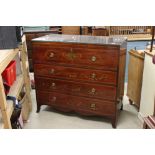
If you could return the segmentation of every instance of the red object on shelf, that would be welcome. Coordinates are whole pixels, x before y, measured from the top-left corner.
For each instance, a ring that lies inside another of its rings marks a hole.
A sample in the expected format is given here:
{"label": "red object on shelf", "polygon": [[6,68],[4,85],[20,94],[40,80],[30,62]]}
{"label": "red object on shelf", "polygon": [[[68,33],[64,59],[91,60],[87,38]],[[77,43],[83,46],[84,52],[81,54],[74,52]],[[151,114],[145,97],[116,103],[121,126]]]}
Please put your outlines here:
{"label": "red object on shelf", "polygon": [[13,60],[13,62],[12,60],[3,72],[2,75],[4,82],[5,82],[10,86],[13,84],[16,79],[16,61]]}

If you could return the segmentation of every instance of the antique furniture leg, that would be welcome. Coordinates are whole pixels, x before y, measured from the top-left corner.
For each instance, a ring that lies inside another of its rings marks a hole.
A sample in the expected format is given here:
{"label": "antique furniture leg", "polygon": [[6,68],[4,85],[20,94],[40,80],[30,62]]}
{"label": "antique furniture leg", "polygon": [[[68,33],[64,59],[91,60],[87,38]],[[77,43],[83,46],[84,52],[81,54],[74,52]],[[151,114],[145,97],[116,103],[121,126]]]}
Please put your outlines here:
{"label": "antique furniture leg", "polygon": [[37,104],[37,111],[35,112],[39,113],[40,111],[40,109],[41,105]]}
{"label": "antique furniture leg", "polygon": [[123,96],[121,96],[120,99],[121,103],[121,107],[120,110],[123,110]]}
{"label": "antique furniture leg", "polygon": [[129,101],[130,105],[134,104],[133,103],[133,102],[130,98]]}
{"label": "antique furniture leg", "polygon": [[143,129],[147,129],[147,125],[145,121],[144,120]]}
{"label": "antique furniture leg", "polygon": [[112,126],[115,130],[116,126],[116,122],[114,121],[112,121]]}
{"label": "antique furniture leg", "polygon": [[115,128],[116,128],[116,118],[114,117],[111,118],[112,127]]}
{"label": "antique furniture leg", "polygon": [[123,103],[121,103],[121,107],[120,110],[123,110]]}
{"label": "antique furniture leg", "polygon": [[123,96],[122,97],[121,95],[120,100],[123,101]]}

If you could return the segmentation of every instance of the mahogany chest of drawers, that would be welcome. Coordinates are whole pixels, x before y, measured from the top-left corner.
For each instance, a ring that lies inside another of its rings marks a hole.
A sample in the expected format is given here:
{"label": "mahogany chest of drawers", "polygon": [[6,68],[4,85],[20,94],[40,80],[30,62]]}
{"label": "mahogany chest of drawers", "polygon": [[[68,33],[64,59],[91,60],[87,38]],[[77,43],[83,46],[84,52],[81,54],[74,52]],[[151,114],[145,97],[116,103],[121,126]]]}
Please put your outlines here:
{"label": "mahogany chest of drawers", "polygon": [[123,38],[97,37],[90,36],[56,35],[55,34],[33,39],[32,44],[33,46],[32,55],[34,67],[34,72],[36,88],[37,112],[39,112],[41,105],[48,105],[59,110],[66,112],[74,111],[83,115],[93,115],[102,116],[106,117],[110,119],[114,128],[116,127],[118,108],[119,104],[123,98],[124,90],[125,63],[126,57],[126,40]]}

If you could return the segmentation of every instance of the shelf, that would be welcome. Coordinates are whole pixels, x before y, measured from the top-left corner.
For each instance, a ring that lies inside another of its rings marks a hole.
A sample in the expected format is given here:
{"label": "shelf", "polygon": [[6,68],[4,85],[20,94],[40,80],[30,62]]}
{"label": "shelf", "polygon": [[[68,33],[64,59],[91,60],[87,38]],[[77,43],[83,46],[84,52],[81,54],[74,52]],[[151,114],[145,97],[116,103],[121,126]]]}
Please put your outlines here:
{"label": "shelf", "polygon": [[[24,82],[23,77],[23,75],[18,75],[20,76],[17,76],[16,80],[13,85],[12,85],[10,90],[8,96],[13,96],[17,98],[19,96],[19,92],[20,93],[24,83],[23,80]],[[7,100],[7,108],[9,119],[11,117],[13,110],[13,102],[11,100]],[[1,119],[2,117],[0,112],[0,129],[3,128],[3,124]]]}
{"label": "shelf", "polygon": [[[7,101],[7,108],[9,119],[11,117],[13,110],[13,102],[11,101]],[[4,125],[2,121],[2,114],[0,112],[0,129],[3,129],[4,127]]]}
{"label": "shelf", "polygon": [[1,74],[10,62],[10,61],[14,59],[14,58],[17,54],[19,51],[18,49],[8,49],[6,50],[0,50],[0,74]]}
{"label": "shelf", "polygon": [[[11,101],[7,101],[7,107],[9,119],[11,117],[13,110],[13,102]],[[4,125],[2,121],[2,116],[0,112],[0,129],[3,129],[4,127]]]}
{"label": "shelf", "polygon": [[2,121],[2,116],[0,112],[0,129],[3,129],[4,127],[4,125]]}
{"label": "shelf", "polygon": [[8,96],[13,96],[18,97],[21,90],[24,82],[22,73],[21,75],[18,75],[15,82],[14,83],[11,87],[10,92],[9,90]]}

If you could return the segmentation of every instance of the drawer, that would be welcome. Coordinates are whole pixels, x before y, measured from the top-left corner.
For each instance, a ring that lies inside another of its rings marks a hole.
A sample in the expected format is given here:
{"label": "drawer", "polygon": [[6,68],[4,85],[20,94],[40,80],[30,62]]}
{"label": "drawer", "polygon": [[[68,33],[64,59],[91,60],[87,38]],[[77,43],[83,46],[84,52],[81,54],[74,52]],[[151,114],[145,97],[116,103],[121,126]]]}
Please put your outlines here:
{"label": "drawer", "polygon": [[48,77],[57,78],[65,79],[78,81],[93,82],[104,83],[109,84],[116,85],[117,81],[117,73],[112,71],[108,71],[98,70],[90,69],[78,68],[68,67],[55,65],[51,65],[35,64],[34,67],[35,74],[38,76],[44,76]]}
{"label": "drawer", "polygon": [[69,66],[74,66],[72,65],[90,68],[106,69],[117,70],[118,64],[118,58],[119,52],[115,49],[108,48],[104,49],[100,48],[96,49],[90,48],[86,48],[66,47],[62,47],[59,45],[61,47],[43,46],[42,46],[37,45],[33,46],[33,55],[34,63],[57,63]]}
{"label": "drawer", "polygon": [[106,101],[95,99],[89,99],[91,98],[73,96],[65,94],[53,92],[49,93],[50,92],[37,91],[37,96],[38,104],[43,104],[52,106],[60,108],[65,108],[74,111],[86,114],[95,115],[105,116],[106,115],[114,115],[115,113],[116,103],[114,102]]}
{"label": "drawer", "polygon": [[35,79],[36,89],[46,91],[52,91],[64,93],[73,95],[82,96],[90,97],[95,98],[110,100],[115,100],[116,98],[116,87],[113,86],[103,85],[88,83],[83,83],[71,81],[63,80],[54,79],[46,78],[40,78],[36,77]]}

